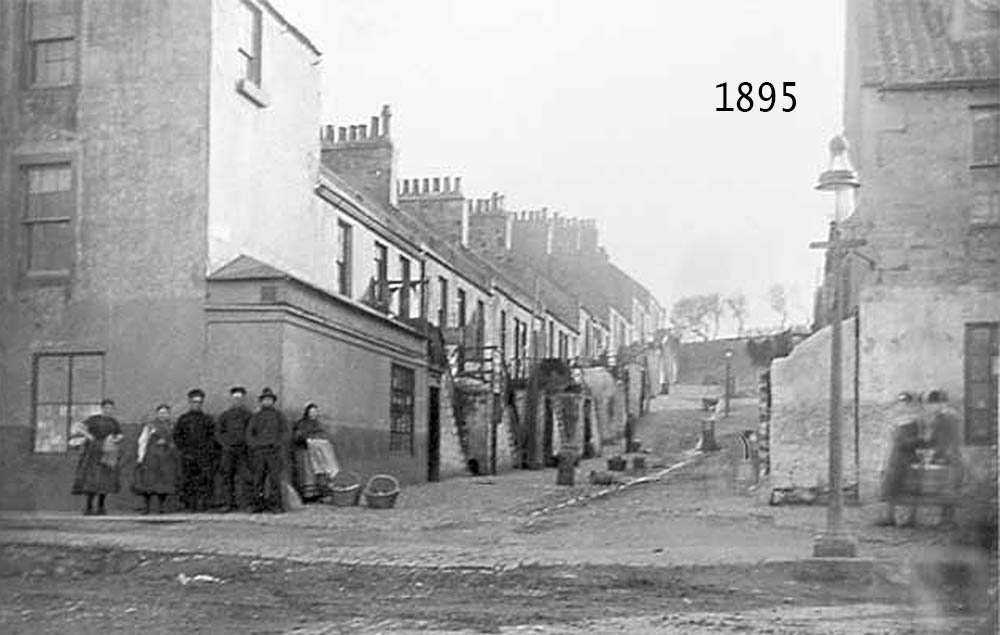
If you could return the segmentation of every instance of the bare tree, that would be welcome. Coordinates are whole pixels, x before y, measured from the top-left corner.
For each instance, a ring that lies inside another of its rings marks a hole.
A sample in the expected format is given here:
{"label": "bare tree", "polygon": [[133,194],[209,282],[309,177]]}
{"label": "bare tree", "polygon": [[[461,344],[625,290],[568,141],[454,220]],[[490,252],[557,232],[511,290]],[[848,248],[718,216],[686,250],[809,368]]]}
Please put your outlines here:
{"label": "bare tree", "polygon": [[741,337],[744,333],[746,320],[748,315],[748,308],[746,296],[743,292],[739,292],[731,296],[725,298],[724,302],[733,318],[737,323],[737,335]]}
{"label": "bare tree", "polygon": [[713,326],[712,339],[717,339],[720,327],[720,322],[723,312],[724,306],[721,298],[718,293],[715,293],[702,296],[707,312],[712,321]]}
{"label": "bare tree", "polygon": [[696,337],[706,341],[710,339],[709,314],[699,296],[690,296],[677,300],[671,309],[670,320],[674,328],[676,328],[683,338]]}
{"label": "bare tree", "polygon": [[718,294],[708,294],[682,298],[675,303],[672,308],[670,318],[672,325],[684,336],[695,337],[707,341],[717,336],[722,312],[722,302]]}
{"label": "bare tree", "polygon": [[786,325],[788,317],[788,313],[787,298],[784,286],[778,282],[770,286],[768,290],[768,301],[771,308],[779,315],[781,328],[784,329]]}

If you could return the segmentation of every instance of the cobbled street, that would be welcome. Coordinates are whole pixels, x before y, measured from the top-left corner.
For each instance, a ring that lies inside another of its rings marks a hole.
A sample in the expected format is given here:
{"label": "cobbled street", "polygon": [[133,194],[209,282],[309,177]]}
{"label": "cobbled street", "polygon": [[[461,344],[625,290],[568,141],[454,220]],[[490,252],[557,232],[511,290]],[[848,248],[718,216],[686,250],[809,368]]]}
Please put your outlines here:
{"label": "cobbled street", "polygon": [[889,530],[872,526],[873,508],[848,508],[847,522],[861,542],[859,563],[833,572],[809,560],[813,537],[824,525],[821,507],[770,507],[733,482],[740,450],[735,431],[752,427],[754,404],[737,401],[732,418],[720,420],[716,432],[723,450],[703,455],[693,451],[704,415],[681,390],[655,401],[652,413],[641,422],[637,434],[648,451],[646,474],[626,473],[626,484],[589,485],[586,474],[602,467],[607,457],[583,462],[576,487],[556,487],[554,470],[522,471],[408,487],[394,510],[316,506],[285,515],[212,514],[86,518],[66,514],[4,515],[0,528],[3,543],[0,624],[4,633],[36,633],[223,632],[260,633],[631,632],[888,633],[985,632],[984,609],[920,585],[912,573],[913,554],[949,553],[944,536],[930,528]]}

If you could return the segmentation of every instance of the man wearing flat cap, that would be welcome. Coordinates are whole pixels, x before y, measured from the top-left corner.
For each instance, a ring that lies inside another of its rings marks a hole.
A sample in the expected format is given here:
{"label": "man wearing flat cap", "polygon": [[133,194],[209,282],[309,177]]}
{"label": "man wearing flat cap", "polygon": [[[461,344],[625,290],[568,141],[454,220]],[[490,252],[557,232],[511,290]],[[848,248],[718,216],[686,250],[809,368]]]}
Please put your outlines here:
{"label": "man wearing flat cap", "polygon": [[220,474],[226,503],[229,511],[237,511],[241,506],[251,504],[250,498],[251,478],[246,442],[246,429],[252,415],[245,403],[246,389],[241,386],[230,388],[231,406],[218,417],[215,433],[215,437],[221,451],[220,464]]}
{"label": "man wearing flat cap", "polygon": [[202,410],[205,396],[203,390],[195,388],[187,392],[189,410],[178,418],[174,432],[174,442],[181,456],[182,477],[181,490],[181,501],[190,512],[207,511],[212,496],[213,474],[213,465],[216,454],[216,444],[213,419]]}
{"label": "man wearing flat cap", "polygon": [[287,421],[281,412],[275,408],[277,397],[269,388],[264,388],[259,396],[260,408],[251,418],[247,426],[246,441],[250,455],[254,473],[254,492],[256,499],[254,510],[258,512],[270,511],[275,512],[283,512],[281,492],[281,487],[285,466],[284,458],[288,450],[290,438],[290,431]]}

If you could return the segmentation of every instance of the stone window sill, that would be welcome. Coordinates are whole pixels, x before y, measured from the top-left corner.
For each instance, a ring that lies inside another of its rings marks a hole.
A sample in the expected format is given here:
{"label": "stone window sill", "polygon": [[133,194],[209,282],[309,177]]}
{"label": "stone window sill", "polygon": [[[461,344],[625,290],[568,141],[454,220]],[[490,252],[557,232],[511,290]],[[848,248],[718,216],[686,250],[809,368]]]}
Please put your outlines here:
{"label": "stone window sill", "polygon": [[236,91],[260,108],[265,108],[269,106],[270,102],[270,98],[267,92],[262,87],[245,78],[238,81],[236,87]]}

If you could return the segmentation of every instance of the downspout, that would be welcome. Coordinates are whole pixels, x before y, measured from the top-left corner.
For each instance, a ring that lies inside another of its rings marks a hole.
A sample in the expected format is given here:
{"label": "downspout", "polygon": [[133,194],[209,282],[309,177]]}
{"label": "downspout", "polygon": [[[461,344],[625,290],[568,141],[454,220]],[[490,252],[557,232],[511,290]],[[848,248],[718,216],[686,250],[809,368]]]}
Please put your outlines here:
{"label": "downspout", "polygon": [[854,378],[853,387],[854,409],[854,448],[855,496],[856,502],[860,504],[860,390],[859,374],[860,370],[860,306],[855,306],[854,311]]}

